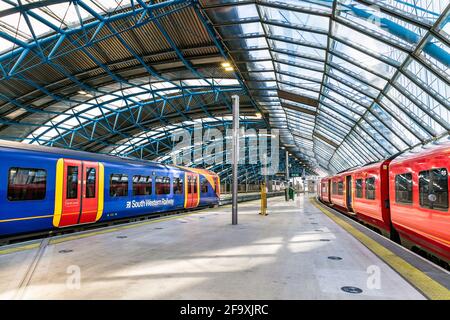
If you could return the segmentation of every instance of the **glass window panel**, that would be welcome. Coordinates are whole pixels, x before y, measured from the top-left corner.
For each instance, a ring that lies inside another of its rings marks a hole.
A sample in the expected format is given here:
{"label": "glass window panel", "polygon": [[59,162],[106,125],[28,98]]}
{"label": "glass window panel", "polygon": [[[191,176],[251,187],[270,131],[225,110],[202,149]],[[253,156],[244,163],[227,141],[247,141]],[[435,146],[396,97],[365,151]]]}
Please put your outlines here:
{"label": "glass window panel", "polygon": [[226,22],[241,22],[244,20],[259,19],[258,11],[254,4],[250,4],[246,5],[232,6],[221,7],[217,7],[205,10],[208,15],[214,22],[218,24]]}
{"label": "glass window panel", "polygon": [[448,4],[448,0],[415,0],[413,1],[409,0],[405,1],[391,0],[385,0],[383,1],[378,1],[379,5],[385,6],[389,6],[389,8],[392,8],[401,12],[406,12],[409,17],[419,20],[431,21],[432,22],[438,19],[441,13],[444,11]]}
{"label": "glass window panel", "polygon": [[424,65],[413,58],[408,65],[406,69],[409,76],[414,78],[435,95],[440,97],[443,100],[449,103],[450,106],[450,84],[438,77],[429,69]]}
{"label": "glass window panel", "polygon": [[388,127],[393,129],[393,132],[400,134],[403,138],[404,140],[408,141],[409,144],[412,145],[416,144],[420,142],[411,132],[411,131],[406,128],[403,124],[399,122],[385,111],[377,104],[375,103],[372,107],[371,111],[384,121],[384,122]]}
{"label": "glass window panel", "polygon": [[351,24],[361,29],[365,32],[375,34],[388,40],[407,47],[411,47],[411,44],[417,44],[426,31],[425,30],[386,13],[382,12],[379,7],[373,6],[366,6],[353,0],[338,4],[338,12],[339,16]]}
{"label": "glass window panel", "polygon": [[406,173],[404,174],[400,174],[395,176],[395,198],[397,203],[408,204],[412,204],[413,200],[413,192],[412,188],[413,188],[412,174],[410,173]]}
{"label": "glass window panel", "polygon": [[375,177],[365,178],[365,198],[369,200],[374,200],[376,197],[376,192]]}
{"label": "glass window panel", "polygon": [[283,53],[275,52],[273,52],[274,59],[275,61],[283,63],[287,65],[292,64],[293,67],[297,66],[300,68],[311,69],[320,70],[320,72],[324,72],[324,63],[309,59],[299,57]]}
{"label": "glass window panel", "polygon": [[230,40],[226,40],[226,43],[229,48],[239,48],[248,50],[253,49],[267,48],[268,47],[266,38],[264,37],[258,37],[256,38],[246,38],[248,39],[243,38],[239,39],[240,38]]}
{"label": "glass window panel", "polygon": [[288,42],[280,41],[269,40],[269,42],[272,48],[281,50],[297,52],[301,53],[303,55],[310,56],[319,59],[323,60],[325,59],[326,51],[321,49],[313,48],[311,47],[294,44]]}
{"label": "glass window panel", "polygon": [[86,181],[85,179],[86,187],[86,198],[95,198],[96,196],[96,181],[97,179],[96,168],[86,168]]}
{"label": "glass window panel", "polygon": [[316,82],[306,81],[308,80],[301,79],[286,75],[281,74],[277,74],[278,80],[278,81],[297,86],[303,88],[316,91],[318,92],[320,90],[321,84]]}
{"label": "glass window panel", "polygon": [[331,62],[336,64],[345,69],[350,73],[366,82],[370,83],[380,89],[383,89],[387,82],[387,81],[371,72],[368,71],[356,65],[338,57],[332,53],[331,58]]}
{"label": "glass window panel", "polygon": [[386,109],[397,115],[401,120],[422,137],[422,140],[425,140],[431,137],[430,133],[429,133],[423,128],[428,128],[433,132],[434,130],[429,123],[432,122],[430,118],[416,106],[402,95],[395,88],[391,88],[388,92],[388,96],[398,103],[403,108],[401,108],[396,105],[389,99],[383,95],[380,101],[381,105]]}
{"label": "glass window panel", "polygon": [[281,90],[289,92],[295,94],[305,96],[312,99],[316,99],[316,101],[319,97],[319,93],[311,90],[303,89],[289,85],[281,83],[280,82],[279,86]]}
{"label": "glass window panel", "polygon": [[251,23],[245,23],[233,25],[219,26],[217,28],[220,34],[225,38],[240,36],[258,36],[256,35],[265,36],[264,30],[260,22],[253,22]]}
{"label": "glass window panel", "polygon": [[248,50],[250,51],[245,51],[233,52],[231,53],[235,56],[235,60],[239,61],[256,60],[271,60],[271,56],[269,50]]}
{"label": "glass window panel", "polygon": [[262,15],[263,19],[268,20],[273,20],[278,21],[287,22],[291,25],[296,25],[302,27],[311,28],[319,30],[327,31],[329,26],[329,20],[327,17],[310,14],[300,12],[262,6],[261,7]]}
{"label": "glass window panel", "polygon": [[342,83],[346,81],[349,86],[351,85],[366,93],[371,95],[371,96],[375,97],[379,94],[379,90],[376,89],[352,77],[346,74],[335,68],[330,68],[329,70],[329,74],[333,75],[339,78]]}
{"label": "glass window panel", "polygon": [[[369,144],[374,148],[375,148],[377,152],[382,156],[380,157],[386,157],[390,155],[385,149],[381,147],[377,141],[376,141],[369,135],[363,130],[361,128],[359,125],[357,125],[354,130],[357,131],[358,135],[361,136],[365,143]],[[396,153],[393,150],[391,154]]]}
{"label": "glass window panel", "polygon": [[45,199],[46,193],[46,186],[47,174],[46,170],[42,169],[37,169],[19,168],[15,167],[9,169],[7,198],[10,201],[42,200]]}
{"label": "glass window panel", "polygon": [[327,40],[327,35],[313,32],[310,32],[302,30],[298,30],[269,24],[267,26],[268,34],[269,36],[284,37],[288,38],[291,41],[298,42],[302,42],[309,43],[321,46],[326,46]]}
{"label": "glass window panel", "polygon": [[356,61],[359,64],[364,66],[375,73],[384,75],[387,77],[392,77],[396,70],[395,67],[388,64],[361,51],[347,45],[339,41],[334,41],[334,48],[331,50],[334,52],[338,52],[352,60]]}
{"label": "glass window panel", "polygon": [[330,78],[328,78],[328,85],[335,90],[337,90],[341,96],[344,95],[349,98],[348,101],[352,101],[352,105],[357,104],[351,100],[353,100],[359,103],[359,104],[368,108],[372,104],[373,100],[373,99],[360,92],[359,92],[343,83],[334,79]]}
{"label": "glass window panel", "polygon": [[371,126],[367,121],[363,120],[361,120],[359,124],[362,128],[363,128],[376,140],[379,145],[384,147],[388,152],[389,154],[393,154],[399,151],[393,144],[392,142],[388,140]]}
{"label": "glass window panel", "polygon": [[296,67],[288,65],[281,63],[275,63],[275,69],[281,72],[285,72],[293,75],[297,74],[306,77],[311,78],[317,81],[322,81],[323,75],[323,73],[303,68]]}
{"label": "glass window panel", "polygon": [[422,207],[426,207],[431,209],[447,211],[448,209],[448,173],[446,168],[441,168],[439,169],[434,169],[429,171],[425,171],[419,172],[419,202]]}
{"label": "glass window panel", "polygon": [[449,72],[450,64],[449,62],[450,58],[450,47],[441,42],[440,40],[432,36],[430,36],[427,41],[425,45],[423,50],[421,51],[420,56],[426,61],[435,69],[442,73],[446,78],[450,77],[450,70]]}
{"label": "glass window panel", "polygon": [[407,53],[401,51],[380,41],[366,35],[361,32],[352,29],[339,23],[334,23],[333,34],[337,37],[353,43],[357,43],[359,47],[365,48],[368,51],[386,59],[401,62],[407,57]]}
{"label": "glass window panel", "polygon": [[124,174],[111,174],[110,177],[110,196],[113,197],[119,197],[128,196],[128,175]]}
{"label": "glass window panel", "polygon": [[134,175],[133,178],[133,196],[151,195],[152,193],[152,177],[150,176]]}
{"label": "glass window panel", "polygon": [[420,105],[422,108],[426,109],[429,113],[433,114],[436,119],[440,119],[441,122],[445,124],[448,130],[450,127],[450,112],[448,108],[443,105],[433,97],[431,96],[405,76],[401,74],[397,80],[401,87],[402,92],[411,99],[413,99],[415,103]]}

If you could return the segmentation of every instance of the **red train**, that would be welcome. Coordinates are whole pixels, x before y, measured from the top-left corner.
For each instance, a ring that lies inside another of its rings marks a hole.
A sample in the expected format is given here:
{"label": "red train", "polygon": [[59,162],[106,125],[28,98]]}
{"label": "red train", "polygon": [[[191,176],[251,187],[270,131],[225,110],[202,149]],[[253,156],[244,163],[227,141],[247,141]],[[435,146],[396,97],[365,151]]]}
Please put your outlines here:
{"label": "red train", "polygon": [[321,201],[328,204],[370,226],[384,235],[417,252],[425,253],[444,263],[447,268],[450,263],[450,218],[448,194],[449,186],[448,171],[450,167],[450,142],[440,145],[423,148],[419,151],[413,151],[382,161],[357,168],[328,177],[322,179],[319,190],[319,197]]}

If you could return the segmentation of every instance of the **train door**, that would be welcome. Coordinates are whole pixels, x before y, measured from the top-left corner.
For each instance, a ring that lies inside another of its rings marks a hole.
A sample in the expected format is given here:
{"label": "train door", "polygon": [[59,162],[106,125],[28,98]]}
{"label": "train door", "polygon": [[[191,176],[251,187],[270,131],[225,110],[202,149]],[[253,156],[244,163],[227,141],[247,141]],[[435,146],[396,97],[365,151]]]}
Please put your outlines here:
{"label": "train door", "polygon": [[331,179],[329,179],[328,182],[328,187],[327,191],[328,191],[327,195],[327,199],[330,204],[331,202]]}
{"label": "train door", "polygon": [[353,211],[352,204],[352,176],[350,175],[348,176],[346,176],[346,202],[348,211]]}
{"label": "train door", "polygon": [[102,163],[67,159],[59,159],[57,166],[57,175],[56,182],[55,203],[54,226],[58,227],[62,227],[80,224],[96,222],[101,216],[103,211],[104,179],[104,171]]}
{"label": "train door", "polygon": [[198,174],[190,173],[186,173],[185,182],[186,180],[185,195],[185,208],[193,208],[198,206],[199,200],[199,179]]}

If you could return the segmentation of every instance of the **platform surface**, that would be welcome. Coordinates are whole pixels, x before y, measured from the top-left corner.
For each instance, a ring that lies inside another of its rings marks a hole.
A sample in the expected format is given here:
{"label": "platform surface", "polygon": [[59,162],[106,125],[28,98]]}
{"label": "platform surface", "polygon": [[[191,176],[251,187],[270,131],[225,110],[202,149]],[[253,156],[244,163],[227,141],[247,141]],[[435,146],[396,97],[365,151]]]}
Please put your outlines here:
{"label": "platform surface", "polygon": [[[339,226],[312,204],[306,195],[300,195],[295,201],[285,202],[283,197],[268,199],[269,216],[258,215],[260,201],[255,201],[239,204],[239,225],[231,226],[231,206],[204,210],[184,217],[134,226],[116,227],[106,232],[90,232],[81,237],[69,236],[51,240],[48,244],[22,251],[0,254],[0,299],[390,299],[425,299],[418,291],[356,239]],[[341,287],[357,287],[363,291],[359,293],[344,292]],[[340,260],[329,259],[337,256]]]}

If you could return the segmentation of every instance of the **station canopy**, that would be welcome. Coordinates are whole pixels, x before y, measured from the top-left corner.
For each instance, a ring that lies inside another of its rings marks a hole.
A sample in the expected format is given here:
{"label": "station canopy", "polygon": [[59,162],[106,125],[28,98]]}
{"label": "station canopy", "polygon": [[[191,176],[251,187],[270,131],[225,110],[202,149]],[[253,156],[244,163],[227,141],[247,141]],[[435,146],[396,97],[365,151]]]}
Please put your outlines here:
{"label": "station canopy", "polygon": [[[0,138],[34,144],[47,145],[171,163],[174,143],[171,134],[180,129],[192,129],[199,123],[205,130],[215,128],[225,130],[231,126],[231,95],[240,95],[242,125],[247,129],[279,130],[281,146],[292,155],[300,169],[310,173],[331,173],[382,159],[447,137],[450,127],[450,4],[448,0],[179,0],[155,1],[133,0],[0,0]],[[209,168],[229,178],[230,169],[224,163]],[[258,167],[252,166],[255,178]]]}

